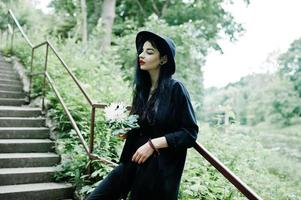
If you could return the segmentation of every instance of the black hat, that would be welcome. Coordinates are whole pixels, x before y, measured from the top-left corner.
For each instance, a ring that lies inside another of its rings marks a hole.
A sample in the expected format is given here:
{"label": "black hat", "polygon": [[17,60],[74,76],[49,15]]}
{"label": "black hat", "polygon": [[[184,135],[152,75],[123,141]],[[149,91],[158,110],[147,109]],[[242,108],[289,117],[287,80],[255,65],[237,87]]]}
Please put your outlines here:
{"label": "black hat", "polygon": [[144,43],[146,41],[149,39],[152,39],[159,42],[162,46],[162,47],[166,49],[167,54],[167,58],[169,65],[168,65],[170,68],[170,73],[173,74],[175,73],[176,66],[175,61],[176,48],[175,44],[172,39],[168,38],[169,37],[160,36],[152,32],[148,31],[141,31],[137,34],[136,39],[136,48],[138,52],[139,50],[139,49]]}

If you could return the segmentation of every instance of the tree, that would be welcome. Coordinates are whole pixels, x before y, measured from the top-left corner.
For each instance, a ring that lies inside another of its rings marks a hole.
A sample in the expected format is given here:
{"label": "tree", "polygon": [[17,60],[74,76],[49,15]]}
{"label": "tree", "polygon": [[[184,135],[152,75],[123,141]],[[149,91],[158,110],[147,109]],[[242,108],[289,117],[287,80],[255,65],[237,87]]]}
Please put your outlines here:
{"label": "tree", "polygon": [[290,78],[294,85],[294,89],[298,92],[300,98],[301,96],[301,38],[299,38],[292,43],[287,51],[279,57],[279,60],[282,68],[281,69],[283,73],[290,77]]}
{"label": "tree", "polygon": [[81,25],[82,25],[81,29],[82,33],[82,42],[84,47],[87,48],[88,41],[88,37],[87,22],[87,15],[86,0],[81,0],[81,7],[82,21]]}
{"label": "tree", "polygon": [[105,52],[111,44],[112,33],[112,29],[115,17],[115,10],[116,0],[104,0],[102,7],[101,21],[103,29],[103,35],[100,47],[101,49],[101,51]]}
{"label": "tree", "polygon": [[[121,0],[117,2],[116,9],[116,13],[118,17],[119,23],[129,20],[136,22],[138,27],[143,26],[143,24],[147,23],[148,17],[153,14],[157,15],[159,19],[163,19],[170,25],[180,25],[187,22],[191,22],[198,26],[199,30],[203,31],[203,35],[208,41],[216,38],[220,32],[224,32],[232,40],[236,38],[236,32],[237,33],[243,30],[240,24],[236,23],[232,15],[223,8],[223,4],[230,1],[220,0],[193,0],[189,1],[175,0],[156,1],[152,0]],[[117,29],[121,31],[116,34],[122,34],[122,30],[126,29],[126,27]],[[250,2],[245,0],[246,4]]]}

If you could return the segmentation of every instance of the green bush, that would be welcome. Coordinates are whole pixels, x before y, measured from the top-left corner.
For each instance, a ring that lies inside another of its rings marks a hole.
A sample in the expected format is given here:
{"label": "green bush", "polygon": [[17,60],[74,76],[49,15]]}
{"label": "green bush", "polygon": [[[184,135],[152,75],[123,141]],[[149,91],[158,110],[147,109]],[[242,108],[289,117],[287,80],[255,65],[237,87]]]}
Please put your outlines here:
{"label": "green bush", "polygon": [[[265,148],[259,142],[259,132],[253,129],[242,126],[237,126],[233,125],[229,127],[211,127],[204,125],[200,128],[199,142],[203,145],[226,166],[252,189],[260,196],[264,199],[286,199],[297,200],[301,193],[299,189],[301,186],[300,179],[301,175],[297,173],[297,167],[294,160]],[[194,150],[190,150],[182,181],[181,190],[181,199],[184,200],[200,199],[204,200],[245,199],[236,188],[211,166]]]}

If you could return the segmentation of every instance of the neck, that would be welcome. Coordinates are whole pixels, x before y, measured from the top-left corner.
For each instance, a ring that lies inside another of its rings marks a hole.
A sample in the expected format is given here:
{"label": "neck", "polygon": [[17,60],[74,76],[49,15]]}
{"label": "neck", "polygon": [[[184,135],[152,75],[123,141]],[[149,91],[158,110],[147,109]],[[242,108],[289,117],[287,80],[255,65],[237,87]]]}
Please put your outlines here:
{"label": "neck", "polygon": [[156,69],[158,70],[150,70],[148,71],[151,79],[151,86],[152,84],[151,89],[151,90],[155,89],[157,87],[158,83],[159,76],[160,70]]}

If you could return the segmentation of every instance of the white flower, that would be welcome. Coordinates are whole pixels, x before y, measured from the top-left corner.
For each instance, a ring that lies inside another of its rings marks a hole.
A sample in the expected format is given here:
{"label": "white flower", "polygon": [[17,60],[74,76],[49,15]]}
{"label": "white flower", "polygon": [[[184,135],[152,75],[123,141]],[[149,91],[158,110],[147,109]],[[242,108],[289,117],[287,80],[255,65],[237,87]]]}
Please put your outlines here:
{"label": "white flower", "polygon": [[113,120],[121,121],[125,119],[127,117],[127,113],[126,106],[123,102],[118,102],[120,103],[112,103],[106,107],[104,108],[105,116],[108,121]]}

